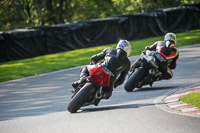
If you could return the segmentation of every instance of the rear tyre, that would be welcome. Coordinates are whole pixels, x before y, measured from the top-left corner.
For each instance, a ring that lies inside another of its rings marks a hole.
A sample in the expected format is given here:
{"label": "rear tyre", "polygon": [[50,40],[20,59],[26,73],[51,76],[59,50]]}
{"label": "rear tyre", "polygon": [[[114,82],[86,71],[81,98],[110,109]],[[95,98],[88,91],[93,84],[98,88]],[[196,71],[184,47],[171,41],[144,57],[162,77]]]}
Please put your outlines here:
{"label": "rear tyre", "polygon": [[78,112],[76,111],[79,110],[81,107],[91,95],[95,90],[94,85],[91,83],[86,83],[79,91],[71,100],[68,105],[67,110],[72,113]]}
{"label": "rear tyre", "polygon": [[145,77],[146,73],[147,72],[143,69],[145,68],[139,68],[133,73],[132,74],[125,83],[124,88],[127,92],[129,92],[133,91],[133,90],[136,86],[138,82],[139,82]]}

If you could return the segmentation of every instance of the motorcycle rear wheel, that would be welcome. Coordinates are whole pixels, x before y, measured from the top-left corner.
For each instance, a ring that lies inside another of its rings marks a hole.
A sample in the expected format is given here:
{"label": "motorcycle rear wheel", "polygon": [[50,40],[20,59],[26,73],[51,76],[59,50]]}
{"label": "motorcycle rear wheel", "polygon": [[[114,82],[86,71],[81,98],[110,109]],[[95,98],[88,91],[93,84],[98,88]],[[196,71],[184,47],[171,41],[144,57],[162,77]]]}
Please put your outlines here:
{"label": "motorcycle rear wheel", "polygon": [[133,73],[132,74],[125,83],[124,87],[125,91],[129,92],[133,91],[133,90],[136,86],[138,82],[139,82],[145,77],[146,73],[145,69],[143,68],[139,68]]}
{"label": "motorcycle rear wheel", "polygon": [[95,90],[94,85],[91,83],[86,83],[79,91],[71,100],[68,105],[67,110],[72,113],[76,113],[91,95]]}

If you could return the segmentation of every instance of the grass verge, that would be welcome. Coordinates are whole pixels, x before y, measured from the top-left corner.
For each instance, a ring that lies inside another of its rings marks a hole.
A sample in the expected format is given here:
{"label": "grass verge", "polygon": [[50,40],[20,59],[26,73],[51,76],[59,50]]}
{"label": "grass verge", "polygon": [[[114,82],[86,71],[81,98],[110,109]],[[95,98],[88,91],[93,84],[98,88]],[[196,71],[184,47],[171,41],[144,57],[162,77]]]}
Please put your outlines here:
{"label": "grass verge", "polygon": [[192,93],[191,93],[187,95],[181,97],[180,100],[185,103],[193,105],[196,107],[198,107],[200,110],[200,93],[194,92]]}
{"label": "grass verge", "polygon": [[[0,82],[8,81],[10,80],[17,79],[30,76],[59,70],[87,64],[90,62],[90,57],[93,55],[98,53],[107,47],[114,47],[117,45],[115,44],[109,44],[111,45],[107,45],[81,49],[65,52],[47,55],[22,60],[6,62],[7,63],[0,63]],[[200,43],[200,29],[199,29],[181,33],[177,33],[177,47],[199,43]],[[150,45],[156,41],[161,40],[163,40],[163,36],[158,36],[160,37],[156,37],[139,40],[134,41],[130,41],[130,42],[132,46],[132,51],[130,56],[137,55],[141,53],[141,51],[143,51],[145,46]]]}

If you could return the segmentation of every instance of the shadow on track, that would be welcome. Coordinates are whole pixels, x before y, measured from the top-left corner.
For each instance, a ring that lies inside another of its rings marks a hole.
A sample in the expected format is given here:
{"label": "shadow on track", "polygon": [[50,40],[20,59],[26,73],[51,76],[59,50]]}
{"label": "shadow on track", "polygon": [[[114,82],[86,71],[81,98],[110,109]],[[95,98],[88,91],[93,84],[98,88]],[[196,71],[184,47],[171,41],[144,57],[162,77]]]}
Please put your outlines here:
{"label": "shadow on track", "polygon": [[[178,86],[169,86],[165,87],[164,86],[160,87],[147,87],[141,88],[138,90],[131,92],[125,92],[121,87],[121,90],[117,93],[119,94],[113,94],[113,96],[107,101],[100,101],[103,102],[103,107],[98,106],[96,107],[83,107],[79,113],[95,112],[100,111],[104,111],[120,109],[141,108],[139,107],[146,106],[151,106],[155,104],[118,104],[123,102],[124,103],[132,101],[136,101],[140,100],[149,99],[153,98],[151,94],[149,93],[154,93],[154,91],[161,90],[176,88]],[[143,92],[147,92],[149,94],[147,94]],[[121,99],[123,96],[123,100]],[[160,104],[162,104],[161,102]]]}
{"label": "shadow on track", "polygon": [[115,110],[120,109],[128,109],[139,108],[145,106],[154,106],[154,104],[125,104],[121,105],[114,105],[102,107],[90,108],[86,108],[82,109],[80,113],[94,112],[101,111]]}
{"label": "shadow on track", "polygon": [[169,89],[176,88],[179,86],[170,86],[164,87],[165,86],[161,87],[149,87],[137,88],[134,90],[133,91],[133,92],[140,91],[151,91],[156,90]]}

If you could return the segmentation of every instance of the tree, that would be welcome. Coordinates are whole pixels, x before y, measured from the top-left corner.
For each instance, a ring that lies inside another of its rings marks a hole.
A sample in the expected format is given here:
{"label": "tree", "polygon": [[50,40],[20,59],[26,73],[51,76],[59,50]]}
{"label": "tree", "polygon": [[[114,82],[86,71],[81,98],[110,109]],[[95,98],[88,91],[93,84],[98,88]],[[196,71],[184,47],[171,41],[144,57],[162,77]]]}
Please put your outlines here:
{"label": "tree", "polygon": [[18,28],[24,28],[30,26],[50,25],[54,24],[67,23],[75,21],[103,18],[119,15],[124,15],[143,12],[146,11],[158,10],[159,9],[178,6],[182,4],[186,4],[199,2],[199,0],[142,0],[0,0],[0,31],[4,30],[8,30]]}
{"label": "tree", "polygon": [[27,19],[27,23],[30,24],[32,23],[32,13],[33,1],[31,0],[17,0],[17,3],[15,4],[19,4],[15,6],[17,7],[18,5],[22,8],[20,9],[23,9],[24,12],[28,18]]}
{"label": "tree", "polygon": [[23,11],[24,10],[20,10],[19,6],[18,6],[16,1],[10,0],[2,0],[4,1],[0,1],[0,31],[2,30],[6,30],[18,28],[24,27],[22,26],[25,25],[26,22],[25,22],[27,18],[26,17],[26,16]]}

